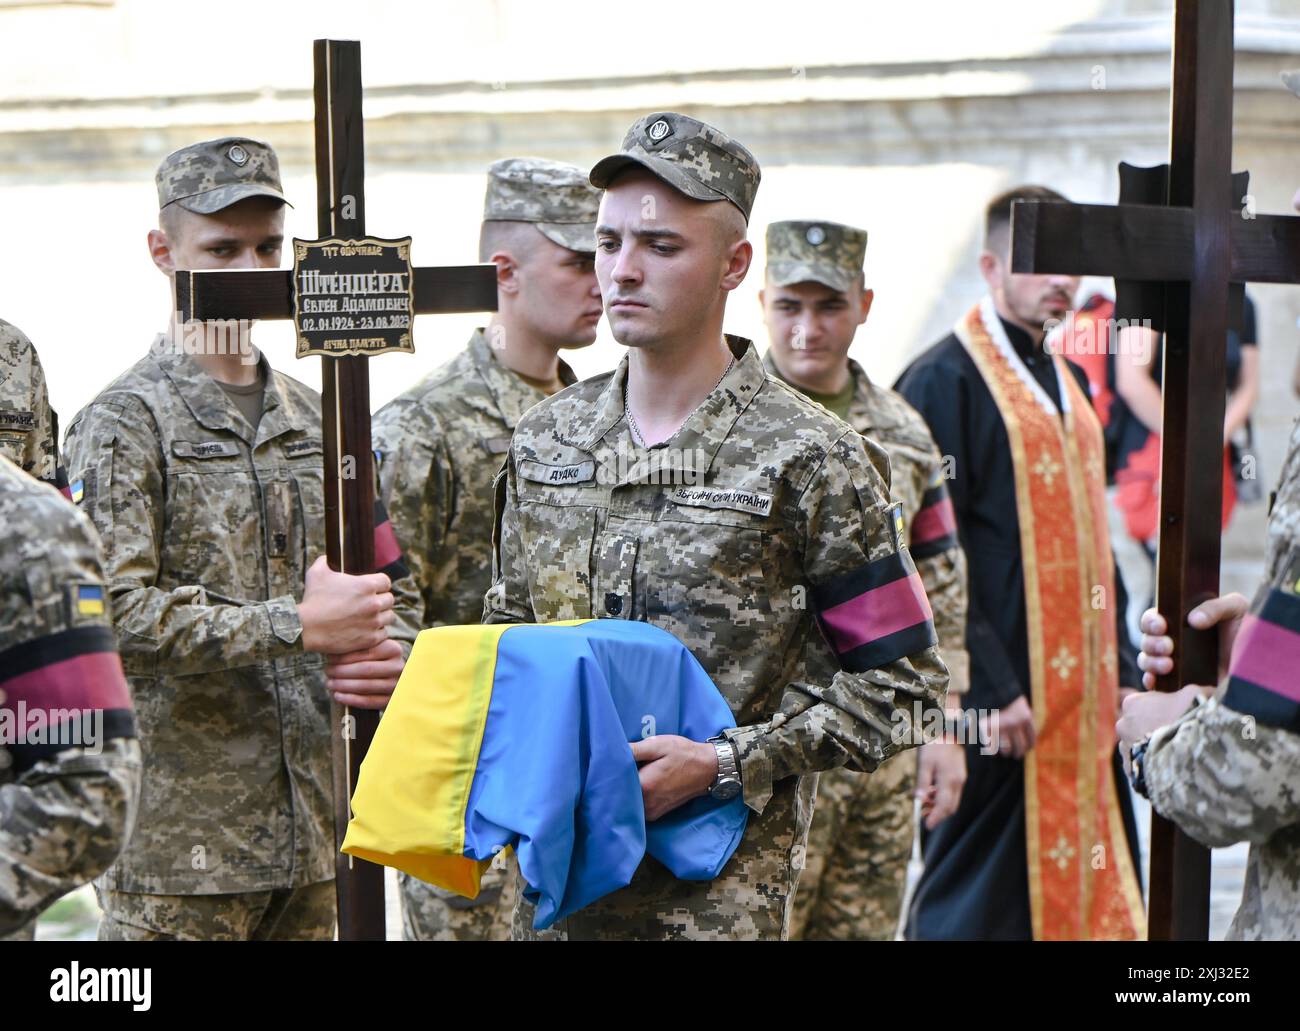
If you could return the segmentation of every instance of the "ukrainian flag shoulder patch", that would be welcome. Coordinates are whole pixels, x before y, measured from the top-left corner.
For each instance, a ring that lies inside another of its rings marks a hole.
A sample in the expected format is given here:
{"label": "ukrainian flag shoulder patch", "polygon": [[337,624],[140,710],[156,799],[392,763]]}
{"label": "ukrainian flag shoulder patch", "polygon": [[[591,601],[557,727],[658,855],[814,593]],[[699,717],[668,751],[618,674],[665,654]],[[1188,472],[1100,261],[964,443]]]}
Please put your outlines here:
{"label": "ukrainian flag shoulder patch", "polygon": [[101,620],[106,614],[106,600],[103,586],[99,584],[83,583],[70,584],[68,588],[70,616],[70,623],[75,624],[88,620]]}

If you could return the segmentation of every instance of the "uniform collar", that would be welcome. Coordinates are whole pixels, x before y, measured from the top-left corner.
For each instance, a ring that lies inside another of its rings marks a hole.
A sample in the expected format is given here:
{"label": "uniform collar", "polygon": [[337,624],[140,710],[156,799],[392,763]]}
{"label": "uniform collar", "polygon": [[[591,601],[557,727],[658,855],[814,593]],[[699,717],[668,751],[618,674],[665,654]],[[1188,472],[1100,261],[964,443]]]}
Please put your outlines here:
{"label": "uniform collar", "polygon": [[255,434],[215,379],[200,366],[192,356],[168,347],[165,335],[158,335],[153,350],[154,359],[171,382],[196,420],[206,428],[234,433],[252,447],[286,432],[309,429],[300,412],[292,410],[294,406],[287,405],[278,381],[264,354],[258,353],[259,371],[264,383],[263,414]]}
{"label": "uniform collar", "polygon": [[[497,359],[483,328],[477,328],[471,338],[468,347],[470,360],[493,400],[495,411],[488,413],[499,416],[512,431],[524,413],[546,397],[543,393],[526,382]],[[567,386],[577,381],[573,371],[563,360],[559,360],[559,378]],[[474,406],[476,400],[471,396],[464,400]]]}
{"label": "uniform collar", "polygon": [[[892,418],[888,407],[881,401],[879,389],[859,363],[849,357],[848,368],[854,388],[848,412],[847,422],[860,432],[864,433],[870,430],[891,428],[898,424],[896,419]],[[764,367],[772,375],[801,393],[802,389],[781,377],[769,348],[764,358]]]}
{"label": "uniform collar", "polygon": [[[709,468],[736,421],[756,395],[766,379],[764,368],[752,341],[728,334],[725,339],[736,361],[723,378],[666,444],[679,453],[701,451],[707,460],[703,472]],[[629,357],[625,355],[598,398],[585,425],[576,426],[572,443],[583,450],[592,451],[621,423],[625,423],[624,391]]]}
{"label": "uniform collar", "polygon": [[873,383],[864,369],[856,361],[849,359],[849,368],[855,387],[848,414],[848,422],[862,433],[896,428],[904,424],[904,420],[898,417],[897,406],[888,404],[882,395],[881,388]]}

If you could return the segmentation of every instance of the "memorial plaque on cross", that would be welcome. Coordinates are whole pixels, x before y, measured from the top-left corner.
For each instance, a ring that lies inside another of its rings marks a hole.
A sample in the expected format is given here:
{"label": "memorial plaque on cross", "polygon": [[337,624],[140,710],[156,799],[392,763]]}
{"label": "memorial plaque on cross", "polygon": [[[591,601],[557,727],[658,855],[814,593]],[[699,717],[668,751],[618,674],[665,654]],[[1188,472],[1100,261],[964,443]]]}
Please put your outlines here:
{"label": "memorial plaque on cross", "polygon": [[[1158,690],[1176,690],[1187,683],[1217,683],[1217,630],[1195,631],[1185,623],[1190,609],[1219,593],[1223,431],[1226,392],[1225,345],[1230,309],[1246,282],[1300,283],[1300,217],[1256,215],[1244,196],[1246,177],[1231,175],[1233,71],[1233,4],[1222,0],[1177,0],[1175,8],[1169,165],[1147,170],[1121,164],[1121,194],[1118,206],[1019,202],[1012,207],[1012,272],[1114,276],[1118,315],[1150,319],[1164,334],[1162,386],[1163,414],[1156,604],[1167,618],[1175,646],[1173,672],[1157,681]],[[1153,940],[1205,939],[1208,935],[1210,852],[1152,812],[1148,937]]]}
{"label": "memorial plaque on cross", "polygon": [[[364,170],[360,43],[353,41],[317,40],[314,45],[315,147],[319,241],[294,241],[294,270],[176,271],[176,306],[183,320],[294,319],[299,355],[322,355],[322,411],[327,559],[332,569],[356,575],[374,571],[374,486],[368,368],[369,356],[395,350],[412,351],[412,324],[415,314],[491,311],[497,306],[495,266],[491,264],[436,268],[410,266],[410,239],[380,240],[365,235]],[[385,935],[383,867],[340,853],[336,862],[339,940],[382,940]],[[350,818],[351,789],[378,722],[377,711],[336,707],[333,714],[336,845],[340,844]]]}

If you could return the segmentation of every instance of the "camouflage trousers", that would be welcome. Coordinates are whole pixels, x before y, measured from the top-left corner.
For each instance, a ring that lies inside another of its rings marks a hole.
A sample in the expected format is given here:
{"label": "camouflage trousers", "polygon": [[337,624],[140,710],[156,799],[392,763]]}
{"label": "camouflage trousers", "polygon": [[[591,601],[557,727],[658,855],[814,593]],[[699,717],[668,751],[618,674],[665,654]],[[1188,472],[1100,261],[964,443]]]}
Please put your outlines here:
{"label": "camouflage trousers", "polygon": [[896,936],[914,835],[914,799],[917,757],[914,751],[895,756],[869,775],[838,769],[821,773],[803,870],[795,893],[790,940],[893,940]]}
{"label": "camouflage trousers", "polygon": [[97,939],[111,941],[171,940],[333,940],[337,907],[333,879],[297,888],[230,894],[169,896],[96,889],[103,912]]}
{"label": "camouflage trousers", "polygon": [[468,899],[405,874],[400,874],[404,940],[481,941],[509,941],[511,917],[516,895],[515,880],[517,861],[512,851],[497,857],[482,876],[479,895],[474,899]]}

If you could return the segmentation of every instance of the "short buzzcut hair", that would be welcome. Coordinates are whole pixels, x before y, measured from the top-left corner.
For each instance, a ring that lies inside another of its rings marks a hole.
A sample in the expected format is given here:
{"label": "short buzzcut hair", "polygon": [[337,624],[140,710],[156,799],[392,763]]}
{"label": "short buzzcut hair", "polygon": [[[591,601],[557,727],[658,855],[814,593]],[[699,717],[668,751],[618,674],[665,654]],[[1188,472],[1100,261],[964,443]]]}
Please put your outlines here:
{"label": "short buzzcut hair", "polygon": [[479,243],[479,261],[485,263],[490,261],[492,254],[502,250],[510,251],[518,261],[525,262],[536,250],[540,241],[544,238],[534,223],[518,221],[494,220],[485,220],[481,223]]}
{"label": "short buzzcut hair", "polygon": [[984,246],[986,250],[1000,252],[1006,249],[1006,242],[1002,238],[1010,226],[1012,204],[1017,201],[1042,201],[1069,202],[1065,196],[1056,191],[1041,185],[1026,184],[1014,187],[999,194],[989,201],[985,210]]}

